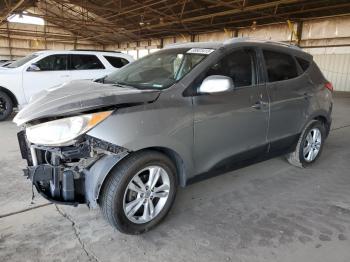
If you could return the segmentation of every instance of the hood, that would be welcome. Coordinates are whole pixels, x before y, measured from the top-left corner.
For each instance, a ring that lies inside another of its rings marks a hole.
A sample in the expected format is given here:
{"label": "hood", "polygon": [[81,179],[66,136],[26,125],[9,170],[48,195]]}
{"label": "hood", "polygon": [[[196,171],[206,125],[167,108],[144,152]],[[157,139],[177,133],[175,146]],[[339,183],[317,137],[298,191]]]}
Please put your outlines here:
{"label": "hood", "polygon": [[19,112],[14,119],[14,121],[17,125],[21,125],[31,121],[46,118],[70,115],[103,107],[123,105],[124,104],[145,103],[155,101],[161,92],[157,90],[140,90],[126,86],[120,87],[113,85],[98,83],[87,80],[81,80],[79,81],[73,81],[63,85],[40,92],[32,98],[30,103]]}

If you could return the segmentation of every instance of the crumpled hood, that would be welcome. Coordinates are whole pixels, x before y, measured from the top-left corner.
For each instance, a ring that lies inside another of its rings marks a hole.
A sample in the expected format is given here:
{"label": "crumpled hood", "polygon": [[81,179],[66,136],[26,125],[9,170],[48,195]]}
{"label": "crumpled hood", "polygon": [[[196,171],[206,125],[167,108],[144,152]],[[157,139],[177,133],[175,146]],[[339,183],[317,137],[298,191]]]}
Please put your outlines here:
{"label": "crumpled hood", "polygon": [[113,85],[98,83],[87,80],[80,80],[67,83],[57,87],[42,91],[33,97],[30,103],[21,110],[13,120],[18,126],[34,120],[51,117],[70,115],[103,107],[137,103],[145,103],[155,101],[161,92],[157,90],[140,90],[129,87],[120,87]]}

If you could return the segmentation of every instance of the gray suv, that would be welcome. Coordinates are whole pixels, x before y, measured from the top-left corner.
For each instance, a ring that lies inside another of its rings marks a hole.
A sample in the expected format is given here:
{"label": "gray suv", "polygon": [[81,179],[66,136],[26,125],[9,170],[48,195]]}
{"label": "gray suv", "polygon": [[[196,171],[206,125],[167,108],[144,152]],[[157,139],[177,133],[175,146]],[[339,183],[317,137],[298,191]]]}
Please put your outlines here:
{"label": "gray suv", "polygon": [[92,208],[100,206],[103,214],[112,226],[125,233],[136,234],[148,231],[165,217],[174,202],[177,186],[183,187],[198,180],[229,171],[239,167],[280,155],[286,155],[289,162],[299,167],[307,167],[319,158],[331,124],[332,100],[332,85],[324,77],[310,55],[293,46],[275,42],[244,39],[235,39],[220,43],[188,43],[171,46],[143,58],[106,77],[93,81],[74,81],[57,88],[39,93],[26,108],[19,112],[14,121],[23,128],[18,135],[22,156],[29,163],[25,172],[41,195],[55,203],[75,205],[84,203]]}

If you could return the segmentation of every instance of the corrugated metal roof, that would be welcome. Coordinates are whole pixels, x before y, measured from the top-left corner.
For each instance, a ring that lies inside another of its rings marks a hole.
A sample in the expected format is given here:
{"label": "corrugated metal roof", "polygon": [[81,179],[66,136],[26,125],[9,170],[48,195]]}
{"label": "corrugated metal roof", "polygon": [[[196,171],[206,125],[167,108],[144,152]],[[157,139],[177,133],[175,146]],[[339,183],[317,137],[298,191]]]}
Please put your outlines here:
{"label": "corrugated metal roof", "polygon": [[268,1],[264,0],[206,1],[194,1],[146,0],[142,1],[128,0],[119,1],[91,0],[67,0],[63,1],[51,0],[40,1],[36,0],[8,0],[0,2],[0,26],[11,13],[21,12],[26,9],[28,15],[43,18],[47,21],[73,33],[80,40],[91,40],[98,43],[109,44],[117,42],[131,42],[184,34],[197,34],[226,29],[235,29],[252,26],[254,23],[258,25],[284,23],[288,20],[295,21],[311,18],[346,14],[350,12],[350,0],[334,0],[330,1],[310,0],[280,0]]}

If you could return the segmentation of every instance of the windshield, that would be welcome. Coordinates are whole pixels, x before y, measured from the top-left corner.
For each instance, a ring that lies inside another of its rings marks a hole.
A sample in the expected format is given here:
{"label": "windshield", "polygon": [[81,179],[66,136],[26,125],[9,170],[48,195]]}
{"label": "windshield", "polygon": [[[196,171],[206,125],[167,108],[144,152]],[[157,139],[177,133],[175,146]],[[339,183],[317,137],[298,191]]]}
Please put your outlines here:
{"label": "windshield", "polygon": [[113,83],[123,85],[129,85],[139,89],[165,89],[181,79],[188,73],[208,55],[215,50],[207,49],[199,49],[203,51],[201,52],[196,49],[171,49],[160,51],[142,58],[111,74],[104,79],[104,83]]}
{"label": "windshield", "polygon": [[21,66],[25,64],[35,58],[39,56],[36,54],[31,54],[27,56],[20,59],[5,66],[5,67],[10,68],[16,68]]}

